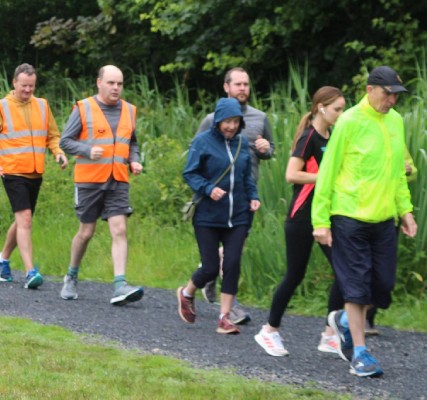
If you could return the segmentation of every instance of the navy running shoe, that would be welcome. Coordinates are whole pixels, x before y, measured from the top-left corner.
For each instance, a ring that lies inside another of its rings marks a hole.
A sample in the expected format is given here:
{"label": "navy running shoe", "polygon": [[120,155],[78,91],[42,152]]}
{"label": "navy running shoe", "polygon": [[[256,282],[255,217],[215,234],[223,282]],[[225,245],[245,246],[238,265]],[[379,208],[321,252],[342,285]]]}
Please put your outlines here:
{"label": "navy running shoe", "polygon": [[359,357],[353,359],[351,363],[349,372],[354,375],[361,377],[378,377],[382,375],[383,371],[378,361],[365,350],[360,353]]}
{"label": "navy running shoe", "polygon": [[1,268],[0,277],[0,282],[9,282],[13,281],[13,278],[10,267],[10,261],[8,260],[2,260],[4,261],[0,262],[0,270]]}
{"label": "navy running shoe", "polygon": [[337,351],[341,358],[346,361],[351,361],[353,354],[353,342],[349,328],[346,328],[340,323],[341,317],[344,311],[342,310],[331,312],[328,316],[328,325],[332,328],[339,339],[338,344]]}

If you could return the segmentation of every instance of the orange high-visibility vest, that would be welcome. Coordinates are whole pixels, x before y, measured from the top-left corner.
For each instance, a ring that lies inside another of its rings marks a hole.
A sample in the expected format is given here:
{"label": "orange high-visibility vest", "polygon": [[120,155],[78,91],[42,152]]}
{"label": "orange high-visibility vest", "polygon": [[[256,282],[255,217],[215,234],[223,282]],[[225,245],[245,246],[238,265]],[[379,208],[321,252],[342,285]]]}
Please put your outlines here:
{"label": "orange high-visibility vest", "polygon": [[3,121],[3,127],[0,133],[0,164],[3,168],[5,174],[37,173],[42,174],[44,171],[44,167],[47,135],[49,126],[48,122],[49,118],[49,108],[46,100],[41,98],[31,97],[29,104],[24,106],[30,108],[31,118],[31,126],[28,125],[21,111],[18,104],[6,98],[0,100],[0,111]]}
{"label": "orange high-visibility vest", "polygon": [[104,114],[94,98],[92,97],[77,102],[80,113],[82,125],[82,130],[78,139],[92,146],[97,146],[102,147],[104,151],[101,159],[95,160],[80,156],[76,157],[76,161],[74,173],[74,181],[77,183],[103,183],[107,181],[111,175],[116,181],[129,182],[128,168],[128,164],[131,136],[135,128],[136,120],[136,107],[125,101],[121,100],[122,104],[120,119],[115,137],[107,120]]}

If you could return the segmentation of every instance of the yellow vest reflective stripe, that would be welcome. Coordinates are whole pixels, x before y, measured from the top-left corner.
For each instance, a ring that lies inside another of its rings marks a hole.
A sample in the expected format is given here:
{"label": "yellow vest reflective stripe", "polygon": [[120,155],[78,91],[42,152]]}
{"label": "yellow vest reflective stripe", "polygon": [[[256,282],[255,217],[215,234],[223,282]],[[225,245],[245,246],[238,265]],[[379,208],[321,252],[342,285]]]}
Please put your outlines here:
{"label": "yellow vest reflective stripe", "polygon": [[[40,98],[32,97],[27,105],[21,105],[6,98],[0,100],[0,111],[3,121],[3,127],[0,133],[0,164],[3,168],[5,174],[26,173],[44,173],[44,167],[46,147],[46,142],[48,130],[48,110],[47,100]],[[19,108],[28,107],[29,114],[31,115],[31,126],[28,126],[23,113]]]}
{"label": "yellow vest reflective stripe", "polygon": [[84,157],[76,157],[74,176],[75,183],[103,183],[107,181],[111,175],[116,181],[129,182],[128,167],[128,163],[131,135],[135,128],[136,118],[136,107],[131,104],[121,100],[122,104],[121,113],[115,138],[105,116],[95,99],[92,97],[77,102],[81,118],[82,125],[82,129],[79,140],[93,146],[98,146],[104,149],[101,160],[94,160]]}

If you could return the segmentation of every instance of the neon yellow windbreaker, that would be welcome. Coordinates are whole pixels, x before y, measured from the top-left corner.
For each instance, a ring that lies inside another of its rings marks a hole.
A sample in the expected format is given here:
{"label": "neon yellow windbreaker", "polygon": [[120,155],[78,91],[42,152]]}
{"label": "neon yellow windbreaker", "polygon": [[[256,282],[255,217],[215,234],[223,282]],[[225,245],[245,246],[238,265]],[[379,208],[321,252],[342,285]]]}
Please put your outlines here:
{"label": "neon yellow windbreaker", "polygon": [[314,228],[330,228],[330,215],[341,215],[365,222],[378,223],[413,211],[404,166],[404,130],[403,119],[393,108],[386,114],[379,113],[371,107],[366,94],[361,102],[348,110],[339,117],[321,163],[315,186],[315,191],[312,207],[312,223]]}

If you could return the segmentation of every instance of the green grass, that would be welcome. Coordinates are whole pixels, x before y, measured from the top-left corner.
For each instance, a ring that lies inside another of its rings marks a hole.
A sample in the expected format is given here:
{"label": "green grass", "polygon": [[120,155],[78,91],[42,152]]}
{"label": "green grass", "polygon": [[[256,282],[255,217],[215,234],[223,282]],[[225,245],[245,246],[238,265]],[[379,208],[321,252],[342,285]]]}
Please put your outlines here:
{"label": "green grass", "polygon": [[0,334],[2,338],[2,356],[0,360],[0,398],[4,400],[49,399],[74,400],[95,399],[121,400],[142,399],[237,399],[247,400],[254,399],[349,399],[349,396],[340,396],[313,388],[295,389],[294,387],[246,379],[236,375],[230,370],[203,370],[191,368],[188,363],[161,356],[139,354],[138,351],[125,350],[111,343],[101,345],[99,338],[88,336],[79,336],[59,327],[39,325],[24,319],[3,317],[0,320]]}

